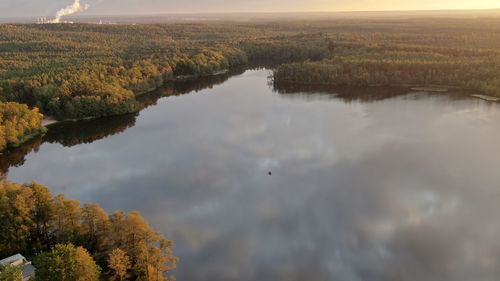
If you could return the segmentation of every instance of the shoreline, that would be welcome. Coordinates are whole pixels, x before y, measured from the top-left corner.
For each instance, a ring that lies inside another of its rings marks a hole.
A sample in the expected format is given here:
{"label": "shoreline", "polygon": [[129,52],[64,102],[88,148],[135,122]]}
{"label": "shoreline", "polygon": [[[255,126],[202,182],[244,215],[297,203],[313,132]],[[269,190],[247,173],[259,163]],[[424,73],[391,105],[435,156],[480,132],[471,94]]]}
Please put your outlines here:
{"label": "shoreline", "polygon": [[44,115],[41,125],[41,127],[47,127],[53,124],[54,124],[58,123],[62,121],[60,121],[52,117],[53,116],[48,116]]}
{"label": "shoreline", "polygon": [[[224,69],[205,75],[195,75],[177,76],[165,82],[161,85],[157,87],[148,89],[148,90],[136,93],[134,93],[134,97],[137,98],[148,94],[160,89],[168,83],[176,82],[189,81],[195,80],[199,78],[206,77],[222,75],[228,73],[231,69]],[[41,127],[47,128],[52,125],[65,122],[75,122],[94,119],[110,117],[129,114],[138,112],[139,111],[135,111],[117,115],[112,115],[97,117],[89,117],[59,120],[52,116],[44,115],[42,122]]]}
{"label": "shoreline", "polygon": [[[471,89],[463,88],[455,86],[443,85],[433,85],[425,86],[409,84],[391,84],[387,85],[376,85],[354,86],[355,87],[359,87],[374,88],[379,87],[400,88],[404,88],[410,91],[419,91],[433,93],[442,93],[447,94],[452,93],[456,91],[463,93],[472,98],[481,99],[486,101],[495,102],[500,102],[500,97],[483,94],[479,91]],[[333,89],[337,88],[336,86],[326,83],[315,83],[299,82],[287,80],[278,81],[274,80],[273,81],[274,84],[283,85],[299,86],[322,87],[330,87]]]}
{"label": "shoreline", "polygon": [[[45,135],[49,129],[51,125],[67,122],[75,122],[87,120],[117,116],[125,115],[139,112],[140,108],[139,110],[122,114],[97,117],[89,117],[59,120],[52,116],[47,115],[43,115],[43,118],[39,128],[28,134],[22,137],[18,144],[8,146],[4,149],[0,151],[0,155],[3,155],[10,148],[17,148],[28,142],[36,137]],[[169,83],[174,82],[188,81],[195,80],[199,78],[206,77],[222,75],[228,73],[231,69],[224,69],[222,70],[216,71],[207,75],[198,75],[180,76],[174,77],[161,85],[157,87],[149,89],[145,91],[133,94],[136,98],[142,96],[146,95],[155,91],[161,88]]]}
{"label": "shoreline", "polygon": [[0,150],[0,155],[2,155],[7,151],[9,151],[9,149],[13,149],[18,148],[37,137],[42,136],[42,137],[47,133],[48,129],[45,127],[41,126],[41,127],[25,135],[21,138],[17,144],[12,145],[8,145],[2,150]]}
{"label": "shoreline", "polygon": [[491,102],[499,102],[500,100],[500,98],[487,95],[481,94],[475,94],[470,96],[472,96],[472,97],[483,100]]}
{"label": "shoreline", "polygon": [[48,129],[44,127],[42,127],[28,134],[23,136],[19,141],[17,144],[10,146],[15,148],[20,146],[29,141],[35,138],[35,137],[42,136],[48,131]]}

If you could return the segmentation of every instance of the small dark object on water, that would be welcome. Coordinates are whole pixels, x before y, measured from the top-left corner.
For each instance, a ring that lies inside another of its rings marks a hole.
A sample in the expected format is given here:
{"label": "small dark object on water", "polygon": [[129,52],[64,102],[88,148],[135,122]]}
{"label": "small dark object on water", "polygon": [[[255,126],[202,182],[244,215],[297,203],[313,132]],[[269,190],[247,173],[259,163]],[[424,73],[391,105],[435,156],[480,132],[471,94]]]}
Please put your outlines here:
{"label": "small dark object on water", "polygon": [[271,176],[272,174],[271,170],[270,172],[269,170],[268,175]]}

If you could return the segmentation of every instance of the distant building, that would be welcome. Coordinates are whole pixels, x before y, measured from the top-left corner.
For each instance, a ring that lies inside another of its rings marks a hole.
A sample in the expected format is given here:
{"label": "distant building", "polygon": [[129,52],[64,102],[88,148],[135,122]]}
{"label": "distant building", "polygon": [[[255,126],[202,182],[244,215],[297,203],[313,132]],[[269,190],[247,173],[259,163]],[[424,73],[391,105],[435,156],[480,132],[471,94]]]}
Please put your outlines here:
{"label": "distant building", "polygon": [[36,23],[39,24],[46,24],[50,23],[50,20],[44,17],[40,18],[38,18]]}
{"label": "distant building", "polygon": [[26,281],[31,279],[34,278],[35,274],[35,268],[25,257],[20,254],[17,254],[10,257],[0,260],[0,265],[5,267],[6,266],[17,266],[21,267],[22,272],[23,276],[23,281]]}

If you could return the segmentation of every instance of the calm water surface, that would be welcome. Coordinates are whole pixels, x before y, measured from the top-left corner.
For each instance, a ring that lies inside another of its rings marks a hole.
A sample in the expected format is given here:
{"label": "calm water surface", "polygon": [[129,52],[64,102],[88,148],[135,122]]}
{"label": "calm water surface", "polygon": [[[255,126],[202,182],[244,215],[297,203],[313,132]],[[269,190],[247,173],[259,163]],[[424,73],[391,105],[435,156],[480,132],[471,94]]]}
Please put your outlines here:
{"label": "calm water surface", "polygon": [[108,210],[140,211],[154,227],[176,242],[175,253],[181,260],[175,275],[179,281],[218,280],[255,280],[426,281],[498,280],[500,273],[500,109],[498,105],[479,100],[456,96],[414,93],[382,99],[348,99],[326,94],[280,94],[267,84],[268,70],[254,70],[232,77],[224,83],[185,95],[163,98],[137,115],[64,126],[54,130],[37,149],[9,169],[8,179],[19,182],[35,180],[51,187],[54,193],[62,193],[85,202],[98,202]]}

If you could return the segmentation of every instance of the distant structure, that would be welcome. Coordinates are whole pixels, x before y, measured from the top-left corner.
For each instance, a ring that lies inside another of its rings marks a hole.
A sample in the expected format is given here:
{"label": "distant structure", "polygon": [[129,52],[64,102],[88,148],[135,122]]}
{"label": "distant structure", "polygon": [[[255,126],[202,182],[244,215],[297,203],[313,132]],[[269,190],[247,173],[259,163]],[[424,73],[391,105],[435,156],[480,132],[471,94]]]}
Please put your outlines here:
{"label": "distant structure", "polygon": [[50,20],[44,17],[40,18],[38,18],[36,23],[39,24],[46,24],[50,23]]}
{"label": "distant structure", "polygon": [[10,257],[0,260],[0,266],[4,267],[11,266],[17,266],[21,267],[23,277],[22,281],[24,281],[31,280],[35,275],[35,268],[25,257],[20,254],[17,254]]}
{"label": "distant structure", "polygon": [[[38,18],[36,22],[36,24],[52,24],[57,22],[54,22],[54,20],[51,20],[47,18],[43,17],[42,18]],[[73,24],[74,22],[72,21],[59,21],[56,23]]]}
{"label": "distant structure", "polygon": [[101,19],[100,19],[98,24],[101,25],[114,25],[117,23],[109,21],[104,21]]}
{"label": "distant structure", "polygon": [[[55,22],[55,21],[46,17],[40,17],[42,18],[37,18],[36,23],[37,24],[41,25],[58,23],[69,24],[74,24],[74,21],[59,21]],[[118,23],[110,21],[105,21],[101,19],[97,22],[89,22],[92,23],[96,23],[100,25],[115,25]]]}

